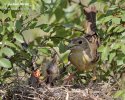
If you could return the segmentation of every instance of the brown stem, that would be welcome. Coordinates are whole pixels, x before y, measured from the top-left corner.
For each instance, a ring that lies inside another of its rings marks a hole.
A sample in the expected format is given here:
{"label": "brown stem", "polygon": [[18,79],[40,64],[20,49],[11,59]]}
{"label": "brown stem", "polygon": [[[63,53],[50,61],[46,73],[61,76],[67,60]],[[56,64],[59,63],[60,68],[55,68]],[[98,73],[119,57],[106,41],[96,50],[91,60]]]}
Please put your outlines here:
{"label": "brown stem", "polygon": [[84,7],[84,13],[86,17],[86,34],[88,34],[92,35],[96,33],[96,7],[95,6],[92,6],[88,7]]}

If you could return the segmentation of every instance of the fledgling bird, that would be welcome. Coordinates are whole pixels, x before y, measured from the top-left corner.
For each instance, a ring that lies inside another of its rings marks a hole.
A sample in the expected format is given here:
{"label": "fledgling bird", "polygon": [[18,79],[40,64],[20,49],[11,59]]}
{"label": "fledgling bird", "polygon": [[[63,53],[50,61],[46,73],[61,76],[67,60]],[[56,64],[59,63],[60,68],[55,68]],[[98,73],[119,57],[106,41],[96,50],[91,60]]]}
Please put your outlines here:
{"label": "fledgling bird", "polygon": [[28,84],[33,87],[36,88],[40,86],[40,76],[41,74],[39,69],[36,65],[36,61],[34,60],[37,59],[33,57],[32,59],[32,63],[31,67],[32,65],[31,71],[31,75],[29,79],[28,80]]}
{"label": "fledgling bird", "polygon": [[51,84],[49,85],[54,86],[54,83],[57,78],[58,78],[59,74],[59,69],[57,65],[57,53],[54,53],[52,57],[52,59],[50,63],[48,64],[46,72],[47,72],[47,75],[46,84]]}
{"label": "fledgling bird", "polygon": [[30,77],[28,81],[28,84],[31,86],[36,88],[40,86],[40,71],[37,67],[37,69],[33,69]]}

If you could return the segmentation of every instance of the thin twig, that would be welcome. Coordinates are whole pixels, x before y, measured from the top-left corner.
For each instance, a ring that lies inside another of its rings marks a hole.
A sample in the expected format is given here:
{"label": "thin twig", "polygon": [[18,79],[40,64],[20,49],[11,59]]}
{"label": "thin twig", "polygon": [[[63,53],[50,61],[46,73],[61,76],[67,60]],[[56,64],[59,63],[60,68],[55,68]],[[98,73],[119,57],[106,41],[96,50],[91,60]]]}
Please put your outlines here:
{"label": "thin twig", "polygon": [[39,98],[35,98],[22,95],[18,94],[15,94],[15,96],[19,96],[24,99],[37,100]]}

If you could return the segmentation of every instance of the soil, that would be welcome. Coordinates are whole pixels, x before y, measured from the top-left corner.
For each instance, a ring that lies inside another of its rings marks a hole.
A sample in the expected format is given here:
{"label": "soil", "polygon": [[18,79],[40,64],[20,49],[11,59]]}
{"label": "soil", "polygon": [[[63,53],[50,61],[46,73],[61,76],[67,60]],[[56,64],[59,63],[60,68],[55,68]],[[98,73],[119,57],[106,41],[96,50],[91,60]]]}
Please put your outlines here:
{"label": "soil", "polygon": [[99,83],[95,83],[91,86],[83,86],[73,85],[69,85],[53,86],[54,87],[45,84],[43,81],[40,86],[36,88],[35,86],[35,88],[26,84],[13,83],[6,86],[1,86],[0,95],[2,100],[114,100],[112,96],[115,92],[117,90],[117,86],[113,85],[112,84],[103,82]]}

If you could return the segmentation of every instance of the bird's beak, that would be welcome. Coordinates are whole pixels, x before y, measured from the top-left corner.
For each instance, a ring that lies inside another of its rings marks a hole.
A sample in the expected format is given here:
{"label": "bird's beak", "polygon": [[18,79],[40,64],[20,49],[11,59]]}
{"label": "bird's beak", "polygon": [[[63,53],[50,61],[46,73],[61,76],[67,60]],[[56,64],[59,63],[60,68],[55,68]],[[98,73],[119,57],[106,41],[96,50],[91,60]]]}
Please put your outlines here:
{"label": "bird's beak", "polygon": [[70,49],[75,46],[77,46],[75,44],[71,43],[68,45],[68,49]]}

